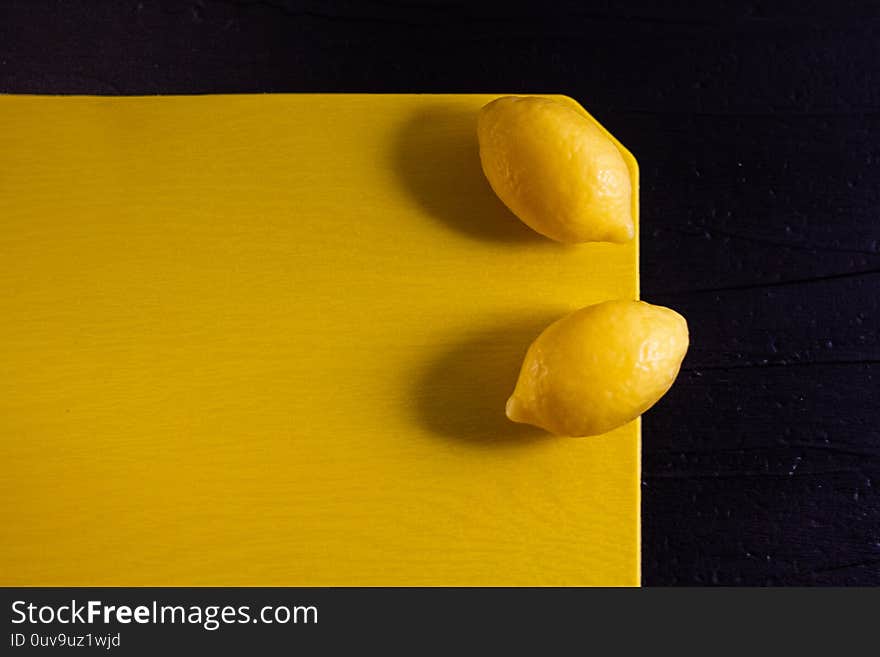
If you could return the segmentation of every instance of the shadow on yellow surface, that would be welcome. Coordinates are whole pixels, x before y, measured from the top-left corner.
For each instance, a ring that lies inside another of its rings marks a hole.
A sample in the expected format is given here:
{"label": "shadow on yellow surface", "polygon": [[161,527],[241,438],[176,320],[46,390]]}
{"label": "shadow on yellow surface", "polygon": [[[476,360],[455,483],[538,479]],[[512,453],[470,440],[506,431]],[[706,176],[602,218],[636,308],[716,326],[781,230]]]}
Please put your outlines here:
{"label": "shadow on yellow surface", "polygon": [[417,111],[403,124],[395,142],[394,153],[394,168],[405,187],[430,216],[444,223],[453,230],[476,239],[503,242],[537,243],[552,247],[553,243],[525,226],[504,205],[493,192],[481,169],[476,129],[477,111],[466,111],[439,103]]}
{"label": "shadow on yellow surface", "polygon": [[529,345],[545,327],[564,313],[539,314],[530,317],[501,322],[458,337],[450,336],[448,347],[440,352],[418,377],[414,394],[420,419],[426,428],[439,437],[476,447],[498,448],[521,447],[532,443],[556,439],[549,434],[535,427],[511,422],[505,415],[505,404],[515,385],[523,358]]}

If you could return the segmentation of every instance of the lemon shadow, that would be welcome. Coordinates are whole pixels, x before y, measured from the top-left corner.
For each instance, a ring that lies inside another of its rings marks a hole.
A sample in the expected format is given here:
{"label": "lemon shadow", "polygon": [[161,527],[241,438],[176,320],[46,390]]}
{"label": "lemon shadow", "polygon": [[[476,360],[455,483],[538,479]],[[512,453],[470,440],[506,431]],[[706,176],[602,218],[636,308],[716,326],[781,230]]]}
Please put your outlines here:
{"label": "lemon shadow", "polygon": [[393,166],[403,185],[428,215],[455,231],[479,240],[537,245],[553,245],[550,241],[524,225],[496,196],[485,177],[480,162],[477,135],[477,110],[467,111],[448,105],[439,104],[416,111],[402,126],[395,140],[393,151]]}
{"label": "lemon shadow", "polygon": [[497,448],[527,445],[556,439],[550,434],[535,427],[511,422],[505,415],[505,404],[515,385],[527,348],[543,329],[564,313],[539,313],[531,317],[491,326],[471,332],[462,338],[454,340],[417,375],[413,397],[420,421],[435,436],[471,446]]}

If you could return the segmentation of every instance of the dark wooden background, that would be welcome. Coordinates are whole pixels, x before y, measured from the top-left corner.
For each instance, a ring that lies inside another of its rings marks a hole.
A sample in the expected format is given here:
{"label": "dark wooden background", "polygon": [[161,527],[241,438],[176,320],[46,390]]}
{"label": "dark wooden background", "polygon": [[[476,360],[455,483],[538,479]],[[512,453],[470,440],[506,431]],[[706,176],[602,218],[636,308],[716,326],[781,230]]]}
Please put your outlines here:
{"label": "dark wooden background", "polygon": [[120,94],[239,92],[561,92],[577,98],[637,155],[642,169],[642,286],[644,299],[672,306],[689,318],[693,344],[676,387],[644,418],[643,535],[644,582],[649,585],[709,584],[756,585],[880,584],[880,49],[880,8],[876,3],[768,3],[540,2],[520,9],[513,3],[414,1],[311,2],[290,0],[96,1],[0,0],[0,92]]}

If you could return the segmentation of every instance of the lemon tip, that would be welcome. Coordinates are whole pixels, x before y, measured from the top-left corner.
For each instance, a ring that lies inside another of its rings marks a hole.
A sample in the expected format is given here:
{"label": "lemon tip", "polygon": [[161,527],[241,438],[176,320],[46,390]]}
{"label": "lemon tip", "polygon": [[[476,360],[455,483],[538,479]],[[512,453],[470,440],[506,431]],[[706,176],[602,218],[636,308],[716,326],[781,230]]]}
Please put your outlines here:
{"label": "lemon tip", "polygon": [[505,413],[508,419],[514,422],[522,422],[523,420],[522,405],[516,397],[515,395],[511,395],[507,401],[505,407]]}

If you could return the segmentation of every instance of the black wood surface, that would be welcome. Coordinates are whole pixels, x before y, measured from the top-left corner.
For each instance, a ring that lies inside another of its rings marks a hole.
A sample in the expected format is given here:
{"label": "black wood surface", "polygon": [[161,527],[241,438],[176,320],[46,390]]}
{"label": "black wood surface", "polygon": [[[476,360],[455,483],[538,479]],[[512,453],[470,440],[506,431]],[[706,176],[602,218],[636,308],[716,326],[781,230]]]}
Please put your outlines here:
{"label": "black wood surface", "polygon": [[720,3],[537,3],[521,10],[511,3],[241,1],[142,2],[60,2],[0,0],[0,92],[116,94],[335,91],[396,92],[561,92],[574,96],[633,151],[642,165],[642,296],[684,312],[692,329],[692,347],[676,386],[644,419],[643,556],[645,584],[880,584],[880,77],[880,10],[872,3]]}

